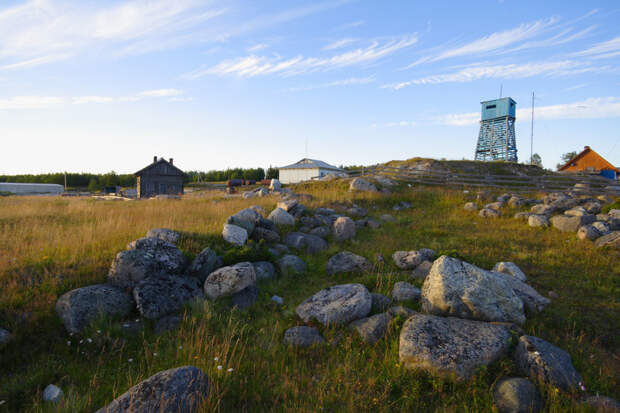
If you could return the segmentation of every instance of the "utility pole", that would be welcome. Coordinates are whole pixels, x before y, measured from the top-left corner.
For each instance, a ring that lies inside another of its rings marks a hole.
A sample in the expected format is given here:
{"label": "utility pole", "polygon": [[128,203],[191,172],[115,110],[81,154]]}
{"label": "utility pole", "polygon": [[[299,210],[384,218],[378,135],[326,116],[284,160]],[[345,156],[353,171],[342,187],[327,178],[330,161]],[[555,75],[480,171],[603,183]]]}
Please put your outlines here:
{"label": "utility pole", "polygon": [[530,165],[533,165],[533,143],[534,123],[534,105],[535,95],[533,91],[532,94],[532,105],[531,124],[531,148]]}
{"label": "utility pole", "polygon": [[500,89],[499,98],[502,98],[502,94],[503,84],[500,84]]}
{"label": "utility pole", "polygon": [[65,170],[64,177],[64,190],[66,193],[67,189],[67,174]]}
{"label": "utility pole", "polygon": [[308,140],[306,137],[305,144],[305,157],[308,158]]}

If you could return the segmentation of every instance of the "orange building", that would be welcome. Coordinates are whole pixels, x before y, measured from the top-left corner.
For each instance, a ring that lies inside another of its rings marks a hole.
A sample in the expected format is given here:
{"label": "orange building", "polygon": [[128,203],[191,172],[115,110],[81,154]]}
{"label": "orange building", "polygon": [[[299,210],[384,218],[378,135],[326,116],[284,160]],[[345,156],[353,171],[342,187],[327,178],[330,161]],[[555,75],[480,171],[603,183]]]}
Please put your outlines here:
{"label": "orange building", "polygon": [[583,151],[577,155],[560,168],[559,171],[564,172],[578,172],[582,171],[586,172],[599,173],[608,178],[616,179],[620,171],[620,169],[614,166],[593,150],[589,146],[585,146]]}

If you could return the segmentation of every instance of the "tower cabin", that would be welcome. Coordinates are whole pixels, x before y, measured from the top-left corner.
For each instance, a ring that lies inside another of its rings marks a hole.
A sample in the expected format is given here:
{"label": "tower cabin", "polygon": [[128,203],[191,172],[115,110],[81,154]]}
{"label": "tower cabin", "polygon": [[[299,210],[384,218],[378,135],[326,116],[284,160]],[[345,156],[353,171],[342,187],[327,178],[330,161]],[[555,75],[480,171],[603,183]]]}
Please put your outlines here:
{"label": "tower cabin", "polygon": [[167,161],[163,158],[158,158],[155,156],[152,163],[134,174],[137,178],[137,198],[147,198],[159,195],[182,195],[184,191],[184,175],[183,171],[176,167],[173,163],[172,157]]}
{"label": "tower cabin", "polygon": [[475,154],[475,159],[482,161],[495,161],[500,160],[512,162],[517,162],[517,153],[515,132],[514,125],[516,117],[516,102],[509,97],[485,101],[481,102],[481,117],[479,134]]}
{"label": "tower cabin", "polygon": [[511,97],[502,98],[486,101],[481,102],[482,110],[481,119],[482,121],[489,120],[502,117],[509,117],[516,118],[516,103]]}

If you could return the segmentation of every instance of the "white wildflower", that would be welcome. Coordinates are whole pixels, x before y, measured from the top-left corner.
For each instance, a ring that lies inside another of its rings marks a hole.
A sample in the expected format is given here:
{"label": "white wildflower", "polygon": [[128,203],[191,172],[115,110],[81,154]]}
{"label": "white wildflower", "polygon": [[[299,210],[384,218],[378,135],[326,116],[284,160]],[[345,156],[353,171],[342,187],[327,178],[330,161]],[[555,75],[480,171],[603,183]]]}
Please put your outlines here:
{"label": "white wildflower", "polygon": [[91,338],[87,338],[87,342],[90,343],[92,343],[92,339]]}
{"label": "white wildflower", "polygon": [[218,370],[222,370],[223,366],[222,365],[218,365],[217,368]]}
{"label": "white wildflower", "polygon": [[133,361],[133,358],[129,358],[128,361],[130,363],[134,362]]}
{"label": "white wildflower", "polygon": [[229,372],[229,373],[233,371],[233,368],[230,368],[226,370]]}

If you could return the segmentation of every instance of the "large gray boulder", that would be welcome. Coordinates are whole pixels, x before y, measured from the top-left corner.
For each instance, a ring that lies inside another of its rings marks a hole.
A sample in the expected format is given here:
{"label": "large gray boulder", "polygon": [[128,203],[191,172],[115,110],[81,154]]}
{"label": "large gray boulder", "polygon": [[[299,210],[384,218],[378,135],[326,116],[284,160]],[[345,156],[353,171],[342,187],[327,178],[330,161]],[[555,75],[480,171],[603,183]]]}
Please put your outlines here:
{"label": "large gray boulder", "polygon": [[203,293],[200,287],[200,282],[197,278],[189,277],[170,276],[161,275],[149,277],[139,282],[133,290],[133,296],[139,311],[145,318],[152,319],[157,319],[169,314],[179,311],[184,305],[194,299],[203,297]]}
{"label": "large gray boulder", "polygon": [[278,233],[274,230],[262,227],[256,227],[253,232],[251,236],[252,239],[257,241],[264,240],[268,243],[276,243],[280,242],[280,237]]}
{"label": "large gray boulder", "polygon": [[165,272],[153,255],[143,250],[126,250],[118,253],[115,257],[111,265],[107,275],[107,279],[110,284],[123,288],[132,288],[141,280],[151,275]]}
{"label": "large gray boulder", "polygon": [[221,261],[215,252],[208,247],[202,250],[195,258],[190,265],[187,270],[187,274],[194,277],[198,278],[202,282],[206,281],[207,276],[221,265]]}
{"label": "large gray boulder", "polygon": [[146,238],[158,238],[171,243],[176,244],[180,238],[180,234],[177,232],[170,229],[164,228],[155,228],[149,230],[146,234]]}
{"label": "large gray boulder", "polygon": [[276,208],[269,214],[268,219],[272,221],[275,225],[290,226],[295,226],[295,217],[281,208]]}
{"label": "large gray boulder", "polygon": [[577,238],[581,240],[588,240],[593,241],[602,236],[601,232],[595,227],[591,224],[587,225],[585,225],[579,228],[577,232]]}
{"label": "large gray boulder", "polygon": [[554,227],[563,232],[576,232],[581,226],[589,224],[595,221],[596,217],[592,215],[576,216],[558,215],[551,218],[551,223]]}
{"label": "large gray boulder", "polygon": [[410,270],[416,268],[420,264],[425,261],[432,260],[435,255],[435,251],[428,249],[424,248],[418,251],[413,250],[411,251],[397,251],[393,253],[392,257],[397,267],[404,270]]}
{"label": "large gray boulder", "polygon": [[392,317],[389,313],[381,313],[369,317],[357,320],[350,324],[349,327],[357,332],[364,341],[372,345],[385,336]]}
{"label": "large gray boulder", "polygon": [[267,279],[271,279],[275,278],[275,269],[274,265],[270,262],[266,261],[260,261],[252,263],[256,274],[256,280],[258,281]]}
{"label": "large gray boulder", "polygon": [[338,217],[332,227],[333,236],[335,241],[340,242],[346,241],[354,238],[356,234],[356,227],[355,223],[351,218],[347,217]]}
{"label": "large gray boulder", "polygon": [[305,273],[307,269],[305,262],[300,258],[294,255],[290,254],[286,254],[277,261],[277,266],[280,273],[284,276],[290,275],[301,274]]}
{"label": "large gray boulder", "polygon": [[151,255],[160,267],[168,273],[177,274],[181,274],[187,265],[187,261],[183,253],[173,244],[167,241],[157,238],[152,238],[144,237],[133,241],[127,245],[127,250],[143,250],[149,255]]}
{"label": "large gray boulder", "polygon": [[346,284],[329,287],[318,292],[303,302],[296,308],[296,312],[299,317],[307,323],[314,319],[324,325],[343,325],[367,316],[370,312],[372,304],[372,300],[369,292],[362,284]]}
{"label": "large gray boulder", "polygon": [[256,273],[253,265],[249,262],[244,262],[229,266],[223,267],[211,273],[207,278],[204,284],[204,291],[206,296],[212,300],[237,293],[247,287],[256,283]]}
{"label": "large gray boulder", "polygon": [[347,251],[343,251],[329,258],[326,264],[326,270],[328,275],[331,275],[339,273],[358,272],[364,272],[371,271],[373,267],[369,260],[363,257]]}
{"label": "large gray boulder", "polygon": [[543,408],[543,402],[541,396],[535,385],[525,378],[513,378],[502,378],[494,387],[493,394],[494,404],[500,413],[537,413]]}
{"label": "large gray boulder", "polygon": [[64,294],[58,299],[55,308],[56,312],[61,319],[68,332],[73,333],[79,333],[93,321],[102,316],[114,316],[123,317],[129,314],[134,307],[132,296],[120,289],[110,285],[100,284],[75,289]]}
{"label": "large gray boulder", "polygon": [[442,376],[453,376],[459,379],[469,379],[478,367],[487,365],[497,360],[506,354],[510,345],[510,331],[506,326],[477,321],[466,320],[450,317],[446,318],[415,313],[409,318],[402,327],[399,346],[399,358],[402,365],[410,369],[423,369]]}
{"label": "large gray boulder", "polygon": [[394,284],[393,289],[391,294],[392,298],[396,301],[407,301],[418,300],[421,295],[421,290],[409,283],[403,281],[399,281]]}
{"label": "large gray boulder", "polygon": [[613,231],[606,235],[602,236],[595,241],[595,247],[609,247],[613,248],[620,249],[620,231]]}
{"label": "large gray boulder", "polygon": [[546,215],[538,214],[532,214],[534,215],[529,215],[528,220],[528,225],[531,227],[549,227],[550,225],[549,219]]}
{"label": "large gray boulder", "polygon": [[372,183],[364,179],[360,178],[355,178],[351,181],[350,186],[350,191],[363,191],[378,192],[376,186]]}
{"label": "large gray boulder", "polygon": [[192,366],[184,366],[159,372],[134,386],[106,406],[95,413],[147,413],[156,412],[179,413],[188,413],[198,411],[201,404],[208,396],[210,388],[210,383],[206,374],[199,368]]}
{"label": "large gray boulder", "polygon": [[225,224],[223,228],[222,235],[224,240],[230,243],[235,245],[242,246],[247,242],[248,238],[248,233],[246,229],[242,227],[236,225],[230,224]]}
{"label": "large gray boulder", "polygon": [[270,185],[270,189],[274,191],[278,191],[282,188],[281,183],[279,180],[274,178],[275,179],[271,179]]}
{"label": "large gray boulder", "polygon": [[533,380],[538,381],[555,386],[561,390],[569,392],[578,390],[583,383],[582,379],[572,364],[570,355],[561,349],[540,338],[525,335],[520,337],[514,354],[514,358],[518,369]]}
{"label": "large gray boulder", "polygon": [[227,218],[226,224],[231,224],[245,229],[248,235],[251,235],[261,218],[261,216],[258,212],[251,208],[246,208]]}
{"label": "large gray boulder", "polygon": [[506,273],[491,271],[495,276],[503,279],[510,287],[518,297],[522,300],[524,308],[528,314],[534,314],[543,310],[550,302],[550,300],[538,293],[535,289],[511,275]]}
{"label": "large gray boulder", "polygon": [[325,339],[321,335],[317,328],[306,326],[297,326],[288,329],[285,331],[283,340],[285,344],[291,345],[297,347],[308,347],[321,344],[326,343]]}
{"label": "large gray boulder", "polygon": [[525,282],[526,280],[526,276],[522,270],[513,262],[499,262],[494,265],[493,271],[499,272],[503,273],[508,274],[516,278],[520,281]]}
{"label": "large gray boulder", "polygon": [[447,256],[443,256],[435,261],[422,287],[422,307],[425,312],[440,315],[451,315],[459,317],[487,321],[513,322],[521,325],[525,320],[523,303],[510,286],[502,277],[468,263]]}
{"label": "large gray boulder", "polygon": [[323,239],[315,235],[307,234],[299,232],[291,232],[285,237],[284,242],[287,246],[297,249],[304,249],[308,253],[317,253],[326,250],[328,246],[327,242]]}

